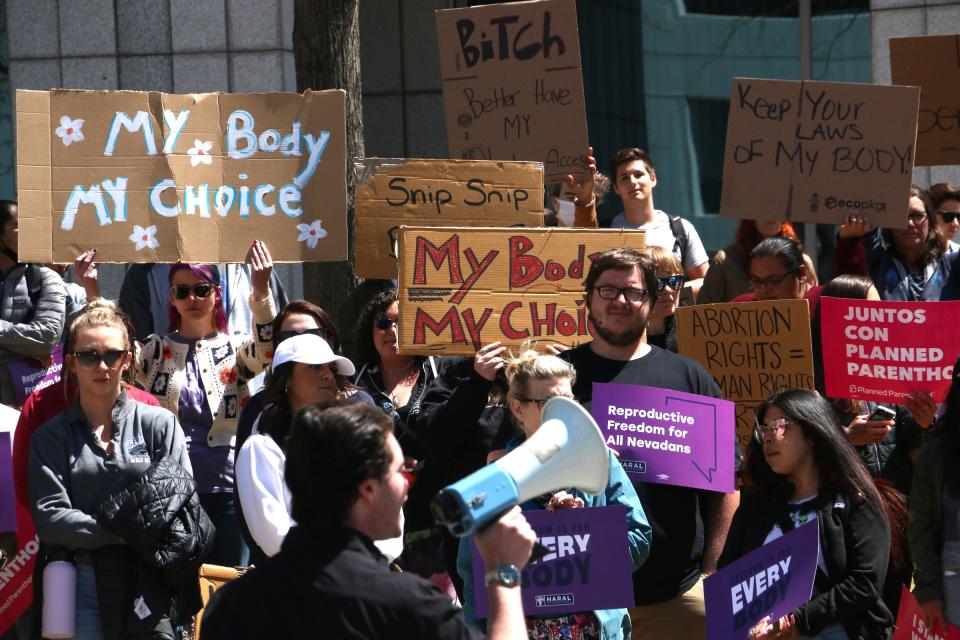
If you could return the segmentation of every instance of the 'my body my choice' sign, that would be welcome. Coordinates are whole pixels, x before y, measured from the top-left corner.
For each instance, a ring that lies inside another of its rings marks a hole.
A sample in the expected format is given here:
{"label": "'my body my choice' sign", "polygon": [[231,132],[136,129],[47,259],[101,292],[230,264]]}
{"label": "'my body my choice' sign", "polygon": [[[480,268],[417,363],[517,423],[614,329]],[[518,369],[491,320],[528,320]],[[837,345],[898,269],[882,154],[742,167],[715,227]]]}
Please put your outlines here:
{"label": "'my body my choice' sign", "polygon": [[347,259],[344,91],[328,91],[297,94],[168,94],[153,92],[54,91],[17,91],[18,179],[20,228],[19,256],[26,261],[68,263],[86,249],[97,248],[99,262],[243,262],[252,239],[265,240],[275,261],[338,261]]}

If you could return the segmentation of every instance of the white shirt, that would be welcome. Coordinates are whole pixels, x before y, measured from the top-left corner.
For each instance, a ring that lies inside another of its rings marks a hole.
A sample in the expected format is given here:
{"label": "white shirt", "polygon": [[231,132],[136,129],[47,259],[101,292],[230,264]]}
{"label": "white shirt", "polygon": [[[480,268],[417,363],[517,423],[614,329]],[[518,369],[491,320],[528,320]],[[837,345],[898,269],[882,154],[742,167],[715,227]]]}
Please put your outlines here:
{"label": "white shirt", "polygon": [[[652,222],[637,226],[627,220],[623,211],[611,221],[611,228],[638,229],[645,231],[645,242],[647,246],[658,246],[673,251],[678,239],[674,235],[668,214],[660,210],[655,210],[655,216]],[[687,236],[687,244],[684,250],[686,259],[683,265],[685,270],[693,269],[707,262],[709,258],[694,226],[687,220],[681,217],[681,224]],[[677,258],[681,259],[680,252],[675,252]]]}

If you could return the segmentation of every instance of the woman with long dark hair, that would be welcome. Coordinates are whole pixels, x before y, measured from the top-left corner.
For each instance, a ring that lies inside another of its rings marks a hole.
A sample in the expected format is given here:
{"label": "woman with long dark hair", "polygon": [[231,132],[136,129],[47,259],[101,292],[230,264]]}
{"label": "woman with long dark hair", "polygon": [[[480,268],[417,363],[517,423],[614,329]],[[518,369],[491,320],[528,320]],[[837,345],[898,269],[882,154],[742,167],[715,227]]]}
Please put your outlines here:
{"label": "woman with long dark hair", "polygon": [[[750,254],[759,243],[768,238],[775,237],[789,238],[799,245],[800,241],[790,222],[743,219],[735,232],[734,242],[717,252],[710,261],[710,265],[697,298],[697,304],[719,303],[726,302],[751,291],[748,271]],[[810,286],[817,285],[817,275],[811,259],[804,252],[803,259],[806,269],[806,277]]]}
{"label": "woman with long dark hair", "polygon": [[[725,566],[796,527],[815,521],[819,529],[820,551],[813,598],[779,620],[779,631],[767,621],[762,621],[753,637],[761,638],[815,637],[825,639],[858,638],[888,638],[894,618],[881,598],[891,547],[891,528],[887,520],[885,502],[855,450],[847,440],[829,403],[816,392],[792,389],[775,394],[757,407],[755,437],[748,450],[742,471],[745,494],[734,517],[718,566]],[[893,531],[894,538],[902,532]]]}
{"label": "woman with long dark hair", "polygon": [[954,366],[954,379],[946,399],[944,412],[937,422],[932,436],[923,444],[915,468],[910,500],[909,544],[914,563],[914,593],[924,613],[928,628],[933,629],[937,625],[944,631],[944,621],[960,626],[960,519],[960,385],[957,380],[960,364],[960,358]]}

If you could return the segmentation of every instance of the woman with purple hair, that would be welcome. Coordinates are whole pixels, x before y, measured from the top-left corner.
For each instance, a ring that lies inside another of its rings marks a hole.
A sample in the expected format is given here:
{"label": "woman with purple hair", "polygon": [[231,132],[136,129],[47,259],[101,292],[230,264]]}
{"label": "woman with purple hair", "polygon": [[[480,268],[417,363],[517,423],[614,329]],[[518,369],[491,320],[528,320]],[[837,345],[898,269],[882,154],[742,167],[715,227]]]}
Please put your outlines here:
{"label": "woman with purple hair", "polygon": [[254,241],[248,254],[253,292],[249,301],[253,319],[253,335],[240,334],[228,335],[221,289],[209,265],[178,263],[171,267],[169,278],[169,326],[174,331],[164,336],[150,335],[139,350],[136,372],[137,382],[156,397],[161,405],[177,415],[186,436],[189,454],[201,502],[217,529],[213,549],[206,562],[226,566],[247,565],[249,552],[240,532],[234,500],[234,442],[239,414],[248,394],[246,383],[270,363],[273,353],[271,323],[277,314],[269,284],[273,267],[270,254],[264,242]]}

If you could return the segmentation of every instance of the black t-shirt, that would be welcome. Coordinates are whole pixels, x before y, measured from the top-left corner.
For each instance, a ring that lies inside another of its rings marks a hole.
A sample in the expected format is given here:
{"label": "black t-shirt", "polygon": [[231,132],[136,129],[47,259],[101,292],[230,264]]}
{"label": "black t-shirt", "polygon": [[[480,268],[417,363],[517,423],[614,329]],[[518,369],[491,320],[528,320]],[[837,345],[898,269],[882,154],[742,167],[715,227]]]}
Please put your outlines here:
{"label": "black t-shirt", "polygon": [[[638,605],[651,604],[667,600],[688,591],[698,581],[704,547],[703,499],[709,492],[675,486],[633,482],[653,532],[650,555],[644,564],[633,575],[635,600]],[[575,398],[590,411],[593,383],[617,383],[657,387],[718,398],[722,397],[719,387],[709,373],[693,360],[653,346],[647,355],[630,361],[613,360],[598,356],[587,343],[560,355],[574,365],[577,375],[573,390]]]}

